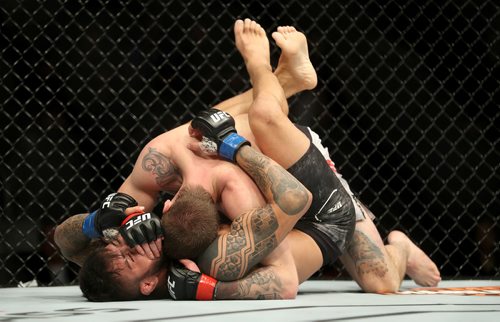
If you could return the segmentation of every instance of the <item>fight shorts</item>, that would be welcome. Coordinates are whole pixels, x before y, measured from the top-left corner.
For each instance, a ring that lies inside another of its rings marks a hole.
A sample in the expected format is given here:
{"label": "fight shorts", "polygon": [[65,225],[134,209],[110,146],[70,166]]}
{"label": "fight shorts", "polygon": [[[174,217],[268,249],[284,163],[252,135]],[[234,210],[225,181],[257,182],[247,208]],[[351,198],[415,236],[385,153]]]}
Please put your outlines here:
{"label": "fight shorts", "polygon": [[352,198],[315,143],[313,143],[311,133],[307,127],[296,126],[312,141],[306,153],[293,165],[287,170],[303,184],[313,194],[313,201],[308,211],[297,223],[294,228],[303,232],[313,238],[321,250],[323,257],[323,265],[331,265],[345,251],[353,235],[356,218],[356,212]]}
{"label": "fight shorts", "polygon": [[360,221],[364,220],[368,217],[373,220],[375,217],[371,211],[359,200],[351,190],[349,185],[347,182],[337,170],[334,163],[331,159],[329,153],[328,148],[323,146],[318,134],[313,131],[308,127],[306,132],[303,127],[297,127],[306,134],[311,141],[318,149],[322,154],[324,158],[329,165],[332,170],[339,179],[346,190],[350,196],[353,202],[355,210],[356,216],[356,221]]}

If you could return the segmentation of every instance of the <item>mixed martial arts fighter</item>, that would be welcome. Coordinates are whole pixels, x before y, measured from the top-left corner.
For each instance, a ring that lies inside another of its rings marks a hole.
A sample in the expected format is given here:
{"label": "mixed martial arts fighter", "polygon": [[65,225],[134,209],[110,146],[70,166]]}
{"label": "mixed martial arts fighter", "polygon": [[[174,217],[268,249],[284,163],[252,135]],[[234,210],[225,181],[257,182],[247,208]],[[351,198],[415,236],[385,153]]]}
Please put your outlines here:
{"label": "mixed martial arts fighter", "polygon": [[[364,237],[360,239],[362,242],[359,248],[363,251],[356,254],[352,257],[354,265],[359,271],[366,273],[365,276],[375,273],[375,279],[379,279],[383,280],[386,274],[391,268],[391,258],[385,255],[383,244],[382,244],[381,248],[378,244],[382,241],[379,242],[380,237],[373,224],[369,218],[364,218],[366,219],[360,222],[362,223],[366,221],[370,224],[366,226],[369,228],[360,234]],[[306,59],[301,59],[308,62],[307,51],[307,46],[305,41],[305,37],[303,40],[303,35],[291,29],[287,28],[280,28],[283,34],[290,32],[286,41],[281,40],[283,53],[282,58],[290,67],[292,59],[286,56],[289,49],[283,47],[293,45],[293,47],[300,47],[292,44],[302,41],[302,51],[304,54],[304,47]],[[417,247],[407,240],[407,237],[403,235],[405,237],[400,239],[398,235],[391,241],[395,241],[402,246],[401,248],[408,250],[408,253],[413,253],[422,252]],[[420,278],[422,283],[429,283],[423,279],[431,280],[427,277],[425,277],[428,273],[420,274],[424,271],[429,271],[429,267],[423,267],[428,265],[421,265],[420,269],[420,273],[413,269],[414,277]],[[380,263],[379,267],[381,268],[381,272],[377,272],[373,270],[363,269],[374,265],[367,265],[370,263]],[[406,257],[406,261],[403,266],[407,267],[406,266],[407,263],[412,264],[410,259],[408,262],[408,257],[421,257],[414,254]],[[81,219],[78,223],[78,220],[73,222],[70,226],[81,227]],[[254,297],[249,293],[245,294],[239,294],[241,296],[245,296],[250,298],[256,298],[259,296],[258,294]],[[60,245],[66,243],[72,244],[71,242],[65,241],[63,237],[63,243],[59,243],[62,251],[65,248]],[[267,275],[272,283],[272,273]],[[253,283],[253,292],[258,284]],[[280,67],[278,67],[276,74],[279,76]],[[255,277],[258,275],[255,271],[253,276]],[[357,265],[361,260],[362,262],[360,266]],[[267,290],[271,289],[270,285],[268,285]],[[374,230],[376,234],[372,234],[372,230]],[[289,77],[288,80],[293,79],[293,77]],[[360,221],[355,225],[358,227]],[[174,175],[173,178],[180,178]],[[88,240],[85,240],[85,243],[88,244]],[[414,267],[419,266],[419,265],[411,265]],[[176,174],[176,171],[172,171],[172,173]],[[78,255],[78,251],[73,254]],[[265,287],[264,282],[261,286]],[[353,254],[353,252],[351,251],[348,253]],[[59,230],[64,232],[64,229]],[[285,69],[281,69],[282,72]],[[144,161],[147,158],[143,158]],[[365,226],[360,228],[366,228]],[[70,236],[74,238],[74,235]],[[272,292],[268,293],[272,295]],[[234,295],[238,296],[238,294],[234,294]],[[218,298],[223,298],[219,296]],[[372,237],[375,235],[375,238]],[[370,238],[366,237],[370,236]]]}
{"label": "mixed martial arts fighter", "polygon": [[[311,133],[302,132],[287,119],[288,108],[285,97],[276,78],[271,72],[268,42],[263,29],[257,24],[249,20],[244,21],[238,21],[235,26],[236,44],[245,61],[253,85],[254,101],[249,110],[249,122],[261,150],[286,168],[291,165],[288,170],[302,181],[313,194],[314,198],[309,214],[314,213],[325,206],[323,191],[334,191],[332,184],[328,182],[328,171],[333,174],[330,169],[313,172],[326,163],[321,154],[315,159],[313,151],[323,151],[328,159],[326,149],[311,143]],[[348,267],[353,277],[365,288],[373,287],[377,291],[390,291],[384,288],[389,284],[393,291],[398,288],[408,267],[401,265],[397,267],[398,271],[389,272],[386,265],[372,265],[375,264],[385,264],[374,261],[354,264],[355,256],[359,251],[372,252],[372,260],[380,255],[381,251],[368,248],[362,232],[358,231],[353,245],[350,249],[350,253],[343,256],[343,261]],[[342,234],[338,225],[329,225],[327,217],[311,222],[306,214],[296,226],[296,230],[300,230],[315,239],[316,244],[320,246],[324,265],[336,259],[330,257],[339,253],[339,249],[322,244],[328,239],[335,245],[343,244],[335,239]],[[400,247],[383,247],[385,253],[404,248],[400,253],[392,252],[390,259],[400,255],[398,259],[407,263],[410,252],[424,262],[413,266],[419,268],[409,273],[415,275],[416,271],[423,268],[430,272],[424,273],[429,280],[418,280],[423,283],[436,283],[439,279],[439,271],[425,254],[415,246],[408,243],[407,237],[402,232],[392,232],[391,241]],[[169,281],[183,286],[182,294],[186,295],[186,289],[190,290],[185,298],[191,299],[203,278],[198,274],[174,267],[169,275]],[[311,271],[305,273],[300,261],[314,261],[322,256],[315,252],[314,244],[307,247],[302,243],[291,248],[293,253],[299,248],[308,249],[310,257],[301,256],[294,258],[299,277],[299,282],[303,282],[303,276],[309,276]],[[235,298],[234,293],[223,294],[226,289],[238,292],[242,289],[250,290],[253,282],[259,280],[256,275],[231,288],[225,283],[219,283],[216,298]],[[304,36],[287,26],[285,34],[273,34],[277,43]],[[357,218],[362,221],[363,216],[372,214],[356,200],[352,200],[356,203]],[[381,274],[373,281],[367,281],[366,276],[360,276],[351,270],[357,264],[363,267],[356,272],[371,274]],[[290,162],[290,151],[304,151],[304,145],[307,151],[298,162]],[[386,273],[394,274],[391,279],[382,279]],[[196,118],[192,123],[193,128],[197,125]],[[261,269],[270,272],[270,266]],[[321,231],[329,232],[322,236]],[[424,277],[417,273],[419,279]],[[342,203],[337,200],[336,206]],[[311,227],[319,228],[319,232]],[[376,236],[380,238],[375,228]],[[338,215],[334,220],[339,220]],[[179,220],[178,225],[183,225]]]}

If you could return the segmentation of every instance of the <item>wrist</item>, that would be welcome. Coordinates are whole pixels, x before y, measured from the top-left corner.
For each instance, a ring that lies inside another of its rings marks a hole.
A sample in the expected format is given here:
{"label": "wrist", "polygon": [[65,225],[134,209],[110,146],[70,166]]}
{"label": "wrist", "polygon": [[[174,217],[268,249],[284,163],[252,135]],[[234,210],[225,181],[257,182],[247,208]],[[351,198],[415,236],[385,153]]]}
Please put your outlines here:
{"label": "wrist", "polygon": [[200,279],[196,292],[196,299],[199,300],[214,300],[216,295],[215,293],[218,282],[216,279],[210,276],[203,274],[201,274]]}
{"label": "wrist", "polygon": [[243,137],[233,132],[224,138],[219,148],[219,155],[230,161],[235,162],[236,158],[236,154],[241,147],[245,145],[250,145],[250,142]]}
{"label": "wrist", "polygon": [[97,211],[92,211],[84,220],[82,226],[82,233],[87,237],[90,239],[93,239],[101,237],[101,233],[97,231],[95,227],[95,219]]}

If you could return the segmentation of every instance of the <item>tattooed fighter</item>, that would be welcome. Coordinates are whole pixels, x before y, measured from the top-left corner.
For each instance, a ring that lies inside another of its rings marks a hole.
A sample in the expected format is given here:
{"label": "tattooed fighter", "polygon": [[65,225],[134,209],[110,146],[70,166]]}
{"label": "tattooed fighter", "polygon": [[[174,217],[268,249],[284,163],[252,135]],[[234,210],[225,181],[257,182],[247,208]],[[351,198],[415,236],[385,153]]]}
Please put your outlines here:
{"label": "tattooed fighter", "polygon": [[[267,267],[255,269],[246,279],[233,283],[218,283],[218,299],[229,298],[291,298],[296,296],[296,282],[305,280],[320,267],[323,259],[318,247],[314,240],[301,232],[295,230],[286,238],[291,242],[280,244],[279,248],[263,262]],[[388,256],[370,217],[357,222],[354,242],[358,242],[358,249],[353,248],[352,243],[349,252],[342,257],[349,257],[353,265],[348,267],[351,274],[358,272],[363,275],[359,280],[353,275],[363,288],[368,291],[390,290],[398,287],[402,278],[398,272],[393,272],[394,268],[392,256]],[[287,96],[306,88],[314,87],[316,82],[314,70],[310,64],[307,53],[307,44],[303,35],[288,27],[280,27],[273,36],[282,50],[282,57],[275,73],[280,81]],[[169,184],[171,190],[180,185],[182,177],[186,181],[186,173],[173,166],[174,162],[166,158],[163,150],[158,150],[161,146],[152,144],[146,147],[139,158],[142,162],[143,168],[137,166],[133,169],[140,175],[133,181],[139,189],[149,186],[152,191],[158,190],[157,186],[147,185],[147,178],[138,178],[146,175],[145,170],[151,171],[152,177],[163,183],[166,191]],[[395,232],[391,241],[406,253],[406,257],[397,258],[399,267],[403,267],[403,276],[408,263],[408,273],[423,285],[437,283],[432,267],[423,261],[415,261],[421,253],[430,261],[424,254],[401,233]],[[58,227],[59,231],[58,245],[66,255],[81,263],[85,255],[90,238],[64,233],[68,231],[81,232],[82,220],[86,215],[80,215]],[[144,275],[133,274],[145,266],[141,261],[148,258],[139,255],[136,251],[122,250],[121,259],[124,263],[121,272],[124,277],[130,270],[132,277],[127,281],[140,281]],[[233,107],[232,111],[244,111],[244,107],[249,105],[251,100],[251,91],[220,104],[217,108]],[[234,172],[213,166],[215,173],[221,175],[225,174],[233,178]],[[311,267],[295,269],[293,260],[302,259],[299,263]],[[295,257],[290,262],[290,257],[280,256],[276,255],[289,253],[289,244]],[[378,267],[379,271],[375,272],[366,270],[366,267]],[[202,168],[198,173],[206,176],[206,169]],[[109,288],[103,285],[103,292],[109,294]],[[222,207],[231,214],[231,207]],[[139,198],[141,193],[133,193],[134,197]],[[157,269],[148,267],[150,274]],[[248,202],[248,193],[242,201]],[[244,206],[240,201],[237,205],[242,209]],[[158,289],[163,289],[162,284],[158,283]],[[237,37],[241,30],[236,27]],[[313,245],[310,250],[304,245]],[[373,274],[371,282],[367,277]],[[125,249],[122,244],[118,249]],[[171,167],[161,168],[167,164]],[[169,168],[170,172],[162,171]],[[161,296],[163,292],[156,292]],[[251,28],[246,29],[253,33]],[[158,249],[152,246],[153,251]],[[365,283],[364,278],[370,283]],[[79,243],[77,237],[81,237]],[[233,101],[232,105],[227,103]]]}
{"label": "tattooed fighter", "polygon": [[[264,31],[256,22],[247,19],[235,23],[236,45],[243,57],[253,85],[254,100],[249,110],[249,123],[260,149],[283,166],[303,183],[313,193],[314,199],[311,208],[301,219],[287,238],[295,263],[300,283],[322,266],[332,263],[339,255],[353,277],[365,290],[376,292],[397,290],[407,271],[419,284],[435,283],[439,282],[439,272],[432,261],[400,232],[392,232],[390,238],[391,245],[384,247],[380,237],[371,220],[371,213],[350,193],[352,204],[335,194],[342,185],[350,192],[347,183],[337,176],[332,161],[328,162],[328,153],[311,131],[293,125],[287,117],[288,109],[285,96],[279,83],[271,71],[268,41]],[[246,278],[236,283],[218,283],[212,298],[241,298],[245,291],[247,296],[259,288],[269,291],[261,294],[272,298],[273,285],[276,290],[285,283],[278,283],[287,273],[280,269],[279,258],[274,258],[274,262],[252,273]],[[179,298],[179,292],[184,300],[197,298],[195,290],[204,289],[203,275],[180,268],[174,267],[169,274],[169,282],[175,282],[175,287],[171,287],[171,295]],[[281,48],[294,45],[294,39],[305,39],[303,35],[291,27],[285,27],[272,36]],[[356,211],[356,232],[347,249],[344,253],[346,243],[344,237],[350,235],[351,210]],[[290,155],[290,151],[300,152],[301,157],[297,162]],[[200,128],[194,120],[192,124],[193,128]],[[198,264],[204,265],[203,260],[197,260]],[[328,168],[329,163],[334,169]]]}

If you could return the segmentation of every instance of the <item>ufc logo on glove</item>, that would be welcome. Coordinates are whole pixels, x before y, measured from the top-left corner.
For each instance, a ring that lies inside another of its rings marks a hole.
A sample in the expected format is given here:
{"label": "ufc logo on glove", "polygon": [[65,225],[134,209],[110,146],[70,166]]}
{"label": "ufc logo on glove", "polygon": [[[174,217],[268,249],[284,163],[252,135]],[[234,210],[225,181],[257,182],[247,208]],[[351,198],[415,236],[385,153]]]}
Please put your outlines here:
{"label": "ufc logo on glove", "polygon": [[130,220],[125,223],[126,227],[126,231],[127,230],[131,228],[135,225],[144,221],[151,219],[151,213],[146,213],[138,215],[137,216],[137,217],[132,220]]}
{"label": "ufc logo on glove", "polygon": [[215,113],[211,115],[210,114],[210,118],[216,123],[222,120],[229,118],[231,118],[231,116],[227,113],[223,111],[219,111]]}
{"label": "ufc logo on glove", "polygon": [[168,276],[167,281],[168,289],[169,293],[173,299],[177,299],[175,293],[175,284],[176,284],[174,280],[171,280],[171,276]]}
{"label": "ufc logo on glove", "polygon": [[111,201],[112,201],[114,197],[117,193],[112,193],[107,196],[102,204],[102,207],[101,208],[103,209],[107,207],[110,207]]}

